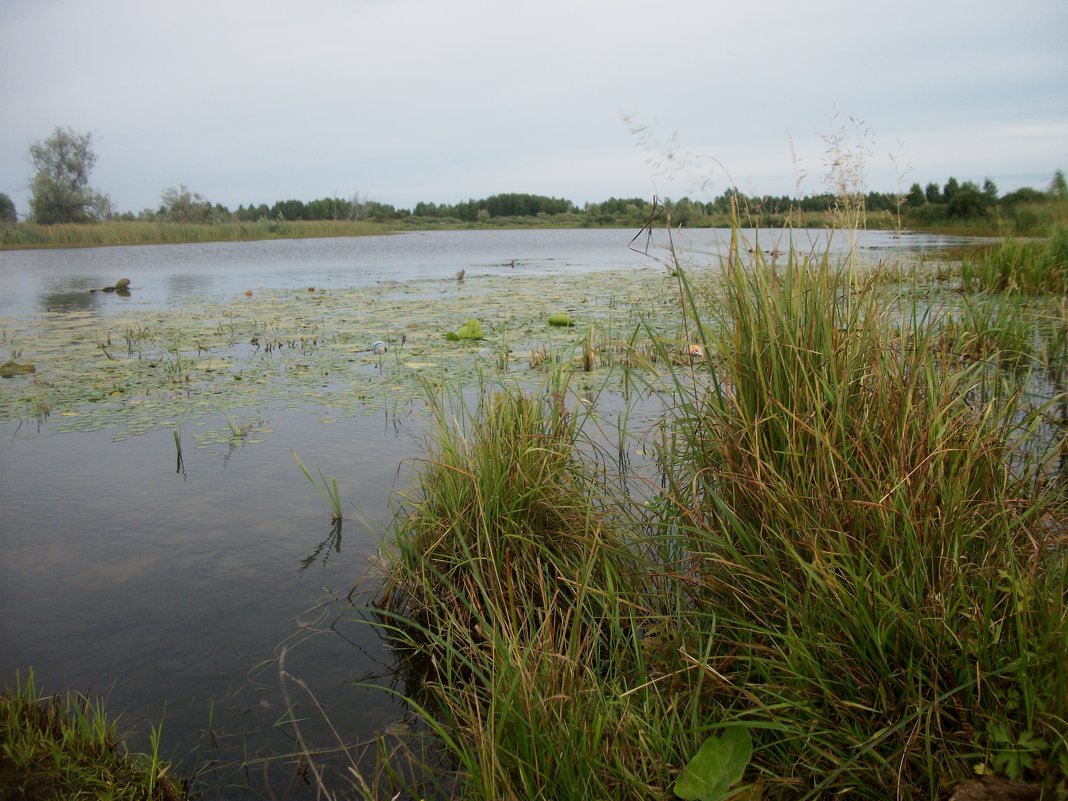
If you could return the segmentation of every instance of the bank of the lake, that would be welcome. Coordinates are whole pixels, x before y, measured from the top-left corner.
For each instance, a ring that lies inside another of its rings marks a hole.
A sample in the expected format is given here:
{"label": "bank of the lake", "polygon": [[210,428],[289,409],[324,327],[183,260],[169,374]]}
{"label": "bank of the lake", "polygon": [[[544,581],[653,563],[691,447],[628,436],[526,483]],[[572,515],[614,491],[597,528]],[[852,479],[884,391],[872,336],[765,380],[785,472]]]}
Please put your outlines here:
{"label": "bank of the lake", "polygon": [[[299,220],[267,219],[249,222],[190,223],[138,220],[117,220],[92,223],[41,225],[32,222],[0,223],[0,249],[93,247],[210,242],[240,242],[298,238],[347,237],[422,231],[536,229],[580,229],[603,228],[638,229],[648,221],[641,217],[616,217],[606,220],[592,220],[581,213],[521,217],[506,217],[470,222],[457,219],[407,216],[394,219],[332,220]],[[1020,232],[1012,217],[993,216],[986,218],[929,222],[908,221],[904,224],[893,213],[884,211],[867,215],[864,226],[872,231],[904,232],[987,237],[1011,236]],[[838,215],[825,212],[757,213],[743,219],[743,225],[768,229],[838,228],[842,221]],[[707,217],[699,226],[689,226],[694,230],[713,228],[729,229],[734,221],[728,213]],[[1044,210],[1049,220],[1029,226],[1027,235],[1043,235],[1063,216]],[[655,221],[661,225],[671,219],[666,216]]]}
{"label": "bank of the lake", "polygon": [[[724,284],[722,240],[685,238],[685,284],[655,236],[648,257],[628,249],[632,231],[461,231],[345,239],[0,253],[4,355],[36,369],[4,381],[2,548],[18,557],[3,566],[2,674],[32,665],[46,686],[110,692],[109,707],[132,727],[132,748],[146,750],[152,725],[163,724],[163,750],[218,795],[313,797],[323,788],[356,798],[433,797],[461,787],[472,796],[635,797],[670,794],[682,768],[725,730],[746,730],[755,748],[739,776],[764,797],[812,797],[846,788],[862,797],[941,798],[975,768],[1029,782],[1053,777],[1067,746],[1050,722],[1066,716],[1055,654],[1064,630],[1063,501],[1055,494],[1057,420],[1068,336],[1061,291],[1008,260],[951,265],[932,255],[946,240],[861,233],[862,270],[845,280],[835,270],[800,274],[789,265],[820,266],[827,242],[815,234],[795,261],[777,249],[773,231],[749,237],[731,257],[738,271]],[[127,273],[133,278],[128,298],[88,291]],[[343,523],[316,491],[338,479]],[[474,318],[484,338],[449,340]],[[378,553],[393,583],[383,608]],[[1001,427],[1007,399],[1018,414]]]}
{"label": "bank of the lake", "polygon": [[[109,719],[103,703],[75,693],[47,693],[37,686],[31,670],[25,676],[15,675],[13,687],[0,689],[0,797],[6,801],[65,801],[69,799],[100,799],[108,801],[180,801],[187,797],[188,784],[175,775],[156,749],[148,754],[133,754],[125,748],[116,720]],[[153,738],[153,745],[158,748],[159,738]]]}

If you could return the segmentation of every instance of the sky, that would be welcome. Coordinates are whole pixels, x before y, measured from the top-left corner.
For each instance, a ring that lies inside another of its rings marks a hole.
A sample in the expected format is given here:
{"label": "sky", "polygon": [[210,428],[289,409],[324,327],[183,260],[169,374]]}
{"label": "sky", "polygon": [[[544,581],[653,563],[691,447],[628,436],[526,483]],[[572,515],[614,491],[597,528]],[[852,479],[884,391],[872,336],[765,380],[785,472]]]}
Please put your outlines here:
{"label": "sky", "polygon": [[30,147],[60,126],[91,135],[97,162],[89,181],[123,212],[158,208],[164,189],[183,186],[225,206],[352,196],[410,209],[419,201],[449,203],[511,191],[562,197],[581,205],[613,197],[712,199],[734,185],[748,194],[812,195],[832,188],[829,165],[838,157],[859,170],[866,190],[895,192],[917,183],[992,179],[1003,193],[1024,186],[1046,189],[1055,170],[1068,168],[1068,4],[1060,0],[899,0],[875,3],[868,0],[676,0],[670,3],[585,0],[186,0],[0,0],[0,191],[14,199],[21,217],[29,211]]}

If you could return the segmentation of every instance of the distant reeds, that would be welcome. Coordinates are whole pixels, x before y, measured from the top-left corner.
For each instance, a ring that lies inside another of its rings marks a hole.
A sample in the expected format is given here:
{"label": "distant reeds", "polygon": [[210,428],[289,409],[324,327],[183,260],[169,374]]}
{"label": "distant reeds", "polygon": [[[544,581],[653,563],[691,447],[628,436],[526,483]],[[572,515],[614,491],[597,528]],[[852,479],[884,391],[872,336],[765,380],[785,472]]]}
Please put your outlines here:
{"label": "distant reeds", "polygon": [[114,220],[101,223],[40,225],[30,222],[0,226],[0,248],[45,247],[82,247],[151,244],[164,244],[273,239],[352,236],[387,233],[398,227],[367,221],[299,220],[295,221],[269,220],[207,224],[167,222]]}
{"label": "distant reeds", "polygon": [[1006,239],[997,246],[984,250],[981,255],[964,259],[962,265],[962,284],[965,291],[1010,292],[1031,295],[1043,293],[1062,294],[1068,291],[1068,229],[1062,225],[1057,227],[1051,236],[1043,240]]}

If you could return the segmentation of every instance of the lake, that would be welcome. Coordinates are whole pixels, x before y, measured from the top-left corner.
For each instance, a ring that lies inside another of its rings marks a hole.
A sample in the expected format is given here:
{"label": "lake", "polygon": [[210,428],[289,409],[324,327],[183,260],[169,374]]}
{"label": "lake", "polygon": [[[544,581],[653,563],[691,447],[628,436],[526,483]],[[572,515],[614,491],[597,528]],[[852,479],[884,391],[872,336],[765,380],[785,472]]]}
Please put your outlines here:
{"label": "lake", "polygon": [[[422,453],[424,415],[409,375],[422,369],[441,333],[414,320],[450,308],[477,308],[493,329],[519,331],[513,343],[471,346],[462,358],[481,372],[538,338],[529,320],[504,302],[518,284],[533,288],[515,304],[554,303],[624,328],[631,323],[616,297],[630,280],[644,282],[629,306],[654,295],[665,277],[666,235],[633,242],[633,230],[439,231],[341,239],[0,252],[0,362],[14,357],[39,364],[38,373],[0,382],[8,398],[36,382],[55,395],[35,408],[6,404],[0,417],[0,674],[7,683],[31,665],[45,690],[77,690],[105,698],[135,748],[147,748],[150,722],[163,724],[163,755],[203,774],[207,797],[315,797],[295,773],[297,747],[286,714],[286,689],[309,743],[326,747],[333,741],[326,719],[352,744],[368,743],[379,732],[401,733],[414,721],[385,688],[405,690],[389,649],[355,610],[375,584],[365,578],[392,511],[390,500]],[[864,232],[857,246],[872,259],[961,243],[958,238]],[[294,452],[315,472],[337,478],[345,516],[339,537],[330,524],[330,510],[294,460]],[[674,238],[688,261],[710,264],[725,240],[723,231],[691,231]],[[78,400],[56,388],[76,384],[86,365],[105,370],[100,397]],[[794,233],[796,247],[819,252],[828,244],[823,230]],[[131,319],[175,332],[134,342]],[[263,337],[228,334],[240,316],[241,325],[258,319]],[[145,377],[147,368],[173,370],[163,393]],[[130,277],[130,296],[92,291]],[[783,248],[779,232],[763,232],[758,246]],[[393,304],[385,317],[358,317],[366,307]],[[390,342],[386,359],[369,349],[377,335]],[[440,373],[459,380],[469,367],[438,366]],[[286,316],[300,307],[301,342]],[[41,332],[65,331],[63,342]],[[282,651],[288,681],[279,679]]]}
{"label": "lake", "polygon": [[[362,286],[384,281],[450,278],[462,268],[472,277],[509,270],[510,275],[531,276],[649,265],[651,257],[636,251],[647,249],[653,258],[664,259],[667,243],[663,230],[650,242],[628,230],[610,229],[444,231],[350,238],[280,240],[253,242],[42,250],[0,251],[0,316],[53,308],[92,308],[106,315],[109,308],[102,297],[87,290],[113,284],[121,276],[134,280],[138,305],[163,305],[237,293],[262,285],[278,288],[312,285],[330,288]],[[885,231],[860,232],[857,249],[873,258],[903,250],[929,250],[961,243],[964,239],[933,234],[907,234],[900,237]],[[698,254],[714,253],[724,247],[730,232],[712,228],[675,234],[680,248]],[[828,245],[828,233],[821,229],[794,231],[794,243],[799,251],[821,253]],[[787,247],[782,231],[764,231],[758,243],[766,249]],[[832,250],[849,247],[847,236],[833,237]],[[755,232],[745,231],[748,242],[757,242]]]}

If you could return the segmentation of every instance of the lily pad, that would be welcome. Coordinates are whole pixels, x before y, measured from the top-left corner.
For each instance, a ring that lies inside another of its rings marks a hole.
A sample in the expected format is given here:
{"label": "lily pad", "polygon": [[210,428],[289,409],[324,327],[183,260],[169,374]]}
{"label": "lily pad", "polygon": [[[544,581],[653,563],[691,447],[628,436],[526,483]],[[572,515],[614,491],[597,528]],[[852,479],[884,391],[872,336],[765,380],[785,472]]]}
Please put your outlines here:
{"label": "lily pad", "polygon": [[[674,292],[664,288],[661,271],[652,268],[591,274],[487,277],[468,285],[463,295],[442,295],[433,281],[390,282],[374,288],[308,293],[305,286],[292,289],[258,288],[254,304],[242,296],[185,302],[172,308],[142,309],[132,304],[108,307],[107,313],[53,310],[0,319],[9,341],[17,344],[37,365],[33,380],[12,381],[0,395],[0,422],[25,418],[28,410],[49,409],[52,430],[117,429],[112,435],[141,433],[177,423],[194,427],[200,420],[240,408],[315,408],[318,417],[365,413],[387,400],[422,398],[428,374],[458,380],[500,369],[501,348],[517,353],[543,350],[561,365],[581,340],[567,341],[572,328],[562,328],[551,346],[544,343],[545,316],[531,312],[550,295],[590,298],[582,313],[604,342],[622,341],[628,350],[643,344],[629,342],[642,319],[655,331],[671,331],[677,326],[678,308]],[[457,341],[484,338],[487,332],[479,320],[491,320],[501,345],[476,349],[452,346],[438,333],[467,320],[453,335]],[[541,378],[544,367],[517,360],[506,367],[514,377]],[[391,342],[387,354],[373,355],[367,346],[378,338]]]}
{"label": "lily pad", "polygon": [[11,378],[18,375],[30,374],[36,372],[36,367],[31,363],[21,364],[17,363],[12,360],[9,360],[0,366],[0,377],[7,378]]}
{"label": "lily pad", "polygon": [[549,315],[547,319],[548,324],[553,326],[568,327],[572,326],[575,324],[573,319],[570,314],[565,312],[563,313],[554,313]]}

